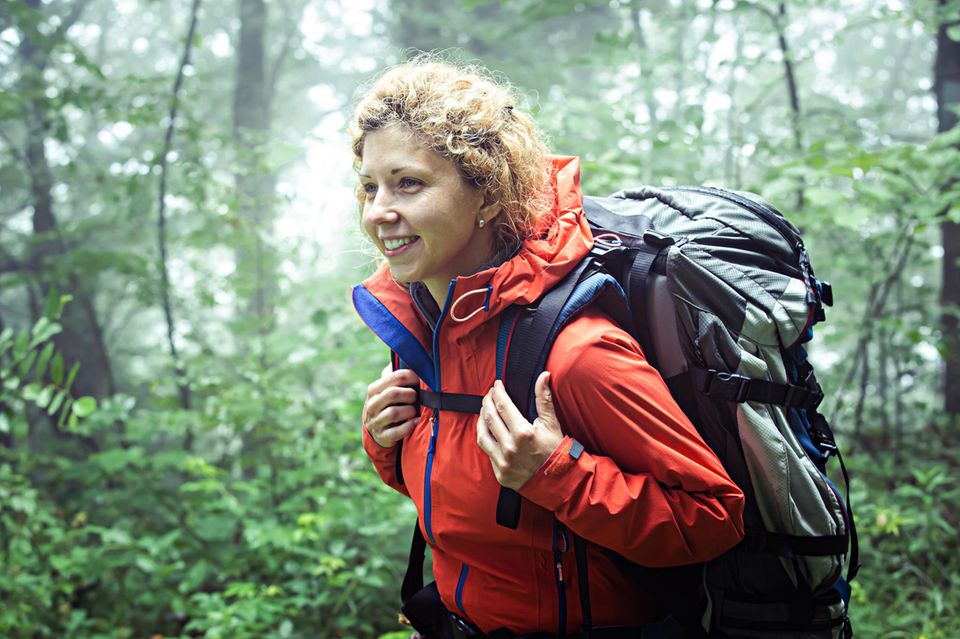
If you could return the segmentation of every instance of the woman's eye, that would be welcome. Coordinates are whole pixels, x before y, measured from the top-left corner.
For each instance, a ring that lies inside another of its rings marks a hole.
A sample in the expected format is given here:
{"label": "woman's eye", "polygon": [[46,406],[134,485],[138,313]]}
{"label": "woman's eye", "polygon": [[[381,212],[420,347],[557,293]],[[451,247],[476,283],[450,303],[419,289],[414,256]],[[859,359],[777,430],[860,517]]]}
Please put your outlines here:
{"label": "woman's eye", "polygon": [[377,189],[376,184],[370,183],[366,183],[361,186],[364,193],[368,195],[376,194]]}
{"label": "woman's eye", "polygon": [[400,184],[401,188],[413,188],[418,186],[422,184],[421,181],[414,178],[405,177],[400,180]]}

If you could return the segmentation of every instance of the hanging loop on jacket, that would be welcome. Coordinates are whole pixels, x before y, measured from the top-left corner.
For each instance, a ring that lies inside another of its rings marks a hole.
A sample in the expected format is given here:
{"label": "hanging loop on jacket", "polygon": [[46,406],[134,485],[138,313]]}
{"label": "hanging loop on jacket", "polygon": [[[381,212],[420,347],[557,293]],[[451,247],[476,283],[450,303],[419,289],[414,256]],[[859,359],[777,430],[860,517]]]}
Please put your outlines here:
{"label": "hanging loop on jacket", "polygon": [[[465,293],[455,300],[449,311],[449,315],[452,320],[459,323],[465,322],[482,311],[489,310],[489,301],[492,290],[492,285],[487,285],[486,287],[475,289]],[[483,304],[465,317],[457,317],[456,311],[459,305],[467,298],[480,293],[486,294]]]}
{"label": "hanging loop on jacket", "polygon": [[620,237],[614,233],[611,232],[607,232],[594,237],[594,242],[614,247],[623,245]]}

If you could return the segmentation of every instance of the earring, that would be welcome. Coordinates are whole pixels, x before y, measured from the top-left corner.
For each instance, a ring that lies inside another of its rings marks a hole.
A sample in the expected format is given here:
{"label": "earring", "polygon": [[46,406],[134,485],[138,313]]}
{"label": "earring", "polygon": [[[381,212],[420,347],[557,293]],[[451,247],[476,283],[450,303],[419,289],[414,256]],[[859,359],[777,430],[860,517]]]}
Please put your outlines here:
{"label": "earring", "polygon": [[481,229],[483,229],[485,225],[485,222],[483,218],[481,216],[478,220],[478,227]]}

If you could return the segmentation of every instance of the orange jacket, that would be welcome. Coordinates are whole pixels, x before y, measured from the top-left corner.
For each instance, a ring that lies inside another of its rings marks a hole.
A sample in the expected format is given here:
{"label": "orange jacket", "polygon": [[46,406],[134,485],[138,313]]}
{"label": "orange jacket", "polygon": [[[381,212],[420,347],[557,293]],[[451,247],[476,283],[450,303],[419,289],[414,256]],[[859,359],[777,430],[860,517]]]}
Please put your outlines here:
{"label": "orange jacket", "polygon": [[[637,341],[596,309],[587,308],[561,330],[547,361],[557,415],[567,437],[519,492],[524,497],[518,529],[498,526],[495,513],[500,488],[488,457],[476,444],[476,415],[423,408],[416,428],[400,447],[403,484],[397,480],[397,447],[382,448],[363,430],[363,445],[383,481],[416,502],[421,530],[432,550],[434,576],[445,606],[488,632],[504,627],[514,632],[558,631],[560,600],[554,561],[554,520],[588,540],[589,589],[594,626],[643,624],[654,621],[652,594],[626,575],[601,545],[637,563],[653,567],[705,561],[734,546],[742,536],[743,495],[672,398],[657,371],[647,363]],[[482,305],[486,309],[459,323],[445,307],[433,335],[405,289],[394,283],[384,267],[353,290],[356,307],[369,326],[408,362],[415,361],[422,367],[421,384],[436,391],[484,395],[494,383],[498,315],[511,304],[532,304],[576,266],[592,246],[592,237],[582,209],[578,158],[555,158],[556,220],[545,239],[528,239],[515,256],[499,266],[451,281],[447,306],[468,292],[490,287],[490,294],[467,297],[455,314],[461,319]],[[560,554],[567,613],[567,632],[580,632],[582,620],[573,547]],[[586,450],[576,459],[569,454],[574,437]]]}

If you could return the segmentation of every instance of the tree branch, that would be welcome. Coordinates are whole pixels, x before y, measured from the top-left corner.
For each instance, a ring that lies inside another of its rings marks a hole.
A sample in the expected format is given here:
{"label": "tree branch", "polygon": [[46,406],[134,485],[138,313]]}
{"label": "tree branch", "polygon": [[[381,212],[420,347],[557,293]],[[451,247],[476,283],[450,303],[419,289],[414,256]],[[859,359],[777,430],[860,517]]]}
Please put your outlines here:
{"label": "tree branch", "polygon": [[[275,96],[277,83],[284,64],[292,48],[294,39],[298,31],[300,19],[292,20],[288,20],[286,24],[287,28],[284,33],[284,38],[281,48],[273,62],[270,66],[266,80],[268,110],[272,110],[272,106]],[[286,16],[290,15],[289,7],[288,3],[281,1],[280,4],[282,15]],[[300,18],[307,5],[303,4],[300,9]]]}
{"label": "tree branch", "polygon": [[168,163],[167,158],[171,149],[179,103],[179,95],[183,80],[185,67],[189,64],[191,50],[198,19],[198,13],[201,0],[193,0],[189,26],[179,67],[174,81],[169,112],[169,120],[164,139],[164,143],[160,158],[160,180],[158,202],[158,245],[160,256],[161,284],[161,299],[167,326],[167,336],[169,349],[174,365],[181,406],[184,410],[190,408],[190,394],[186,379],[186,373],[175,344],[175,326],[170,293],[170,282],[167,259],[166,216],[165,202],[167,185]]}
{"label": "tree branch", "polygon": [[[916,221],[912,221],[905,226],[897,244],[903,247],[897,260],[884,260],[893,265],[882,282],[878,281],[871,286],[869,298],[861,324],[862,328],[854,358],[841,387],[845,388],[849,387],[860,368],[868,369],[868,345],[873,336],[874,322],[883,315],[887,298],[901,274],[912,249],[915,239]],[[856,427],[859,428],[859,420],[866,391],[866,377],[861,375],[860,394],[858,398]],[[844,407],[841,399],[837,404],[836,412],[840,413]]]}

